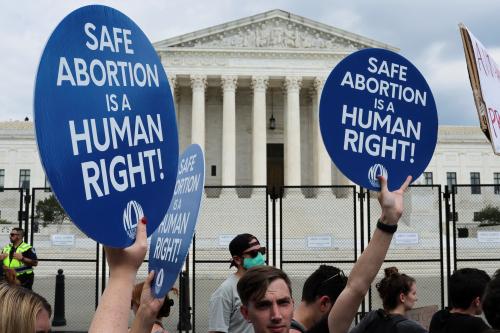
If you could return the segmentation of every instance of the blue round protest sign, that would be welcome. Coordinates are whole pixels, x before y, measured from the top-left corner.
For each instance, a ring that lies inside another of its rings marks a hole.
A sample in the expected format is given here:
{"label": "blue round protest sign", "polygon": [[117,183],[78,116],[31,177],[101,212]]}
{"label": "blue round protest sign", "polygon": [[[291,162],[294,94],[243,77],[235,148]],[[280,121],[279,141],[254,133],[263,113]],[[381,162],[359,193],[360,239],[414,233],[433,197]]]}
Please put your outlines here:
{"label": "blue round protest sign", "polygon": [[192,144],[187,148],[179,159],[179,163],[174,193],[169,208],[160,225],[151,238],[149,253],[149,271],[154,270],[155,274],[152,289],[155,297],[160,298],[167,294],[176,280],[185,260],[194,234],[200,208],[201,200],[204,188],[205,172],[205,161],[203,152],[200,146],[196,144]]}
{"label": "blue round protest sign", "polygon": [[168,208],[175,184],[178,155],[178,140],[174,106],[168,81],[159,58],[147,37],[131,19],[113,8],[93,4],[76,10],[62,20],[51,35],[42,54],[36,78],[34,102],[34,118],[38,148],[42,163],[54,193],[71,219],[82,231],[95,240],[108,246],[123,247],[130,245],[134,240],[138,221],[144,214],[148,219],[148,233],[152,233],[160,223]]}
{"label": "blue round protest sign", "polygon": [[438,126],[437,111],[432,93],[422,74],[408,60],[396,53],[382,49],[363,49],[345,58],[332,70],[323,88],[320,104],[320,127],[324,144],[332,160],[341,172],[353,182],[370,190],[381,190],[377,176],[382,175],[388,179],[388,187],[391,191],[399,188],[404,182],[407,176],[412,175],[414,180],[424,171],[431,159],[436,145]]}

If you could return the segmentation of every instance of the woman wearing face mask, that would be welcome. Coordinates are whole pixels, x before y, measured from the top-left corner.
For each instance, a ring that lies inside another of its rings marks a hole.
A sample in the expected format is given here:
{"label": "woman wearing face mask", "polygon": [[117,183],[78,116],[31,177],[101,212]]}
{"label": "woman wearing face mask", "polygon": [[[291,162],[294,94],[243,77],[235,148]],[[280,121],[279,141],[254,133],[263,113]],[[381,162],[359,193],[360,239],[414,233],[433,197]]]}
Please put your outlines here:
{"label": "woman wearing face mask", "polygon": [[0,333],[10,333],[14,332],[25,333],[48,333],[51,328],[50,320],[51,312],[51,307],[47,301],[41,296],[23,287],[10,285],[6,283],[0,283]]}
{"label": "woman wearing face mask", "polygon": [[389,267],[384,270],[385,276],[376,286],[383,303],[383,309],[368,313],[358,325],[349,332],[352,333],[375,332],[382,331],[404,333],[427,333],[427,331],[418,323],[405,317],[407,311],[413,308],[417,300],[415,279],[405,274],[399,273],[396,267]]}

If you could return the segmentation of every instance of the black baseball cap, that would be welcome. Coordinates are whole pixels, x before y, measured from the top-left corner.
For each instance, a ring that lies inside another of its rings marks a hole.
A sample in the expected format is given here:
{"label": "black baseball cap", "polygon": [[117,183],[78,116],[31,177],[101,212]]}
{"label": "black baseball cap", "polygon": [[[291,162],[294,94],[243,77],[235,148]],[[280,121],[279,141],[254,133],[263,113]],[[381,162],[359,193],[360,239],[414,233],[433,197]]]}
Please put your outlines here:
{"label": "black baseball cap", "polygon": [[[246,233],[240,234],[235,237],[229,244],[229,249],[231,256],[241,256],[248,249],[256,245],[260,244],[257,238],[251,234]],[[231,264],[230,267],[235,266],[234,260],[231,260]]]}

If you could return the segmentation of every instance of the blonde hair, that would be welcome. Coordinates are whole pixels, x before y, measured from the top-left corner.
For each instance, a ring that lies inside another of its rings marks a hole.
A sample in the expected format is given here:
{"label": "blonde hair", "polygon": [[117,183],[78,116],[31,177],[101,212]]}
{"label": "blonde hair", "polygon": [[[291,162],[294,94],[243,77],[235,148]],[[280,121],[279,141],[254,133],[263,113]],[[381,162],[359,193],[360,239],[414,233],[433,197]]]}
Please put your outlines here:
{"label": "blonde hair", "polygon": [[39,312],[44,309],[49,313],[49,318],[51,315],[51,308],[49,303],[41,296],[25,288],[17,286],[12,286],[5,283],[0,283],[0,333],[9,333],[13,332],[22,333],[31,333],[35,332],[36,317]]}

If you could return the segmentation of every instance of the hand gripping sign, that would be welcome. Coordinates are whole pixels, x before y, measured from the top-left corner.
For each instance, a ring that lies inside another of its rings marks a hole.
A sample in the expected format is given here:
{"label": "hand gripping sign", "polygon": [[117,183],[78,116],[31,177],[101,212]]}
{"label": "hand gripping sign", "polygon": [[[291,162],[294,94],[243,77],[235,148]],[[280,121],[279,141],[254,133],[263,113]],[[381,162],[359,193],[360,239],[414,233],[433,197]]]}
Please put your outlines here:
{"label": "hand gripping sign", "polygon": [[324,144],[332,160],[342,173],[355,183],[368,189],[379,191],[380,187],[377,176],[382,175],[388,179],[388,187],[391,191],[399,188],[410,174],[415,179],[424,171],[431,159],[436,145],[438,125],[437,112],[432,92],[420,72],[405,58],[393,52],[381,49],[365,49],[354,53],[342,60],[331,72],[323,89],[320,104],[320,128]]}
{"label": "hand gripping sign", "polygon": [[35,85],[34,114],[37,144],[42,163],[53,190],[59,201],[74,223],[90,237],[103,244],[116,247],[124,247],[133,243],[137,223],[142,216],[147,216],[149,233],[156,229],[166,212],[174,187],[178,157],[178,142],[174,108],[168,80],[158,57],[147,37],[132,20],[117,10],[104,6],[94,5],[80,8],[71,13],[60,22],[48,40],[40,61]]}
{"label": "hand gripping sign", "polygon": [[188,147],[180,157],[174,194],[169,208],[160,225],[152,236],[149,252],[149,271],[155,270],[155,277],[153,284],[153,290],[155,297],[160,298],[167,294],[176,280],[185,260],[194,234],[199,212],[204,185],[205,175],[205,161],[203,151],[199,145],[193,144]]}

